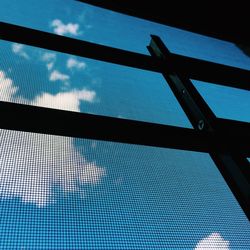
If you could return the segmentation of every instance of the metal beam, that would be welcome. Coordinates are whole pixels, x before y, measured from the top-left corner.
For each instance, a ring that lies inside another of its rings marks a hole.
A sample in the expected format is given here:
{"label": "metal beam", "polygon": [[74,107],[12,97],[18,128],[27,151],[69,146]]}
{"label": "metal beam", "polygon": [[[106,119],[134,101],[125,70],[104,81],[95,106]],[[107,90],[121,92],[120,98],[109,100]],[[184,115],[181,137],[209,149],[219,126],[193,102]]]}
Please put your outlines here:
{"label": "metal beam", "polygon": [[[0,128],[5,129],[30,132],[73,137],[94,139],[101,140],[150,146],[171,148],[194,151],[203,152],[207,153],[214,149],[218,145],[218,141],[224,141],[223,150],[230,150],[235,154],[240,153],[244,154],[247,158],[250,154],[249,138],[242,135],[234,134],[234,130],[229,131],[231,136],[227,133],[217,135],[204,131],[196,131],[191,129],[145,122],[123,119],[91,114],[74,112],[33,106],[0,101],[0,107],[1,119]],[[230,143],[235,140],[234,144]]]}
{"label": "metal beam", "polygon": [[[188,78],[183,76],[173,66],[170,68],[168,67],[162,72],[169,85],[195,129],[208,132],[212,135],[217,138],[214,148],[210,150],[210,155],[216,164],[219,170],[247,216],[250,220],[250,165],[240,151],[233,153],[231,148],[235,146],[235,142],[228,133],[228,139],[232,141],[225,140],[225,136],[227,133],[222,130],[226,127],[232,129],[232,124],[227,125],[227,123],[220,120],[218,121],[216,117]],[[153,35],[148,49],[152,56],[165,60],[167,65],[171,64],[171,54],[159,37]],[[233,127],[233,132],[240,127]],[[245,127],[249,127],[248,123]],[[213,71],[208,73],[213,74]]]}
{"label": "metal beam", "polygon": [[[231,120],[219,118],[216,118],[215,125],[214,123],[215,129],[214,133],[217,139],[217,145],[223,145],[224,151],[230,152],[231,153],[235,155],[238,154],[243,156],[244,157],[250,157],[250,123]],[[249,170],[250,172],[250,168],[246,168],[248,172]],[[236,150],[236,147],[238,147],[238,150]]]}
{"label": "metal beam", "polygon": [[[187,57],[171,53],[171,61],[173,66],[177,69],[180,74],[190,79],[199,80],[203,81],[205,83],[214,83],[219,85],[223,85],[228,87],[232,87],[246,90],[250,91],[250,71],[216,63],[213,63],[203,60]],[[213,74],[209,73],[211,72],[216,72]]]}
{"label": "metal beam", "polygon": [[188,78],[179,73],[178,69],[176,69],[174,64],[171,63],[172,55],[158,36],[151,35],[152,38],[148,49],[151,54],[154,58],[158,58],[164,61],[166,65],[162,72],[169,85],[190,121],[195,129],[204,130],[212,131],[211,125],[215,123],[216,118],[211,109],[207,105],[206,103]]}
{"label": "metal beam", "polygon": [[218,130],[222,132],[222,133],[226,133],[229,135],[233,133],[235,136],[239,137],[243,137],[247,139],[249,143],[249,148],[250,146],[250,123],[232,120],[221,118],[216,118],[216,130]]}
{"label": "metal beam", "polygon": [[148,70],[159,72],[159,67],[157,63],[149,56],[141,54],[96,44],[89,42],[71,38],[50,33],[36,30],[24,27],[6,23],[0,22],[0,39],[28,45],[50,50],[61,52],[102,61],[133,67]]}
{"label": "metal beam", "polygon": [[[147,55],[137,53],[114,48],[93,43],[62,36],[15,25],[2,22],[0,22],[0,39],[29,45],[42,48],[89,58],[136,68],[157,72],[161,72],[166,65],[161,59],[157,58],[153,58]],[[248,90],[250,90],[250,71],[201,60],[178,55],[171,53],[171,60],[172,64],[167,65],[171,68],[173,64],[181,74],[189,78],[199,80],[206,82],[219,84],[232,87]],[[216,74],[210,74],[210,72],[216,72]]]}
{"label": "metal beam", "polygon": [[[24,131],[94,139],[151,146],[165,147],[204,152],[209,152],[247,215],[250,219],[250,202],[249,169],[245,158],[249,153],[248,141],[243,139],[247,126],[239,133],[235,129],[239,125],[233,126],[227,122],[218,123],[217,119],[189,80],[190,76],[196,77],[200,80],[209,78],[217,83],[216,77],[218,70],[223,75],[218,77],[222,82],[226,80],[227,75],[234,80],[228,86],[238,87],[238,76],[244,83],[243,88],[249,89],[249,79],[250,72],[248,71],[171,54],[159,38],[153,36],[149,50],[153,57],[78,40],[4,23],[0,23],[1,34],[0,39],[6,40],[57,51],[109,62],[163,73],[163,74],[194,127],[196,131],[188,129],[156,124],[78,113],[10,103],[0,102],[1,121],[0,128]],[[210,69],[217,72],[211,75]],[[234,145],[235,138],[239,139]],[[197,73],[197,66],[200,71]]]}
{"label": "metal beam", "polygon": [[204,152],[208,152],[213,146],[213,140],[209,133],[205,133],[191,129],[165,125],[109,117],[97,115],[59,110],[33,106],[6,102],[0,102],[0,109],[1,119],[0,128],[5,129],[30,132],[73,137],[92,139],[151,146],[163,147]]}

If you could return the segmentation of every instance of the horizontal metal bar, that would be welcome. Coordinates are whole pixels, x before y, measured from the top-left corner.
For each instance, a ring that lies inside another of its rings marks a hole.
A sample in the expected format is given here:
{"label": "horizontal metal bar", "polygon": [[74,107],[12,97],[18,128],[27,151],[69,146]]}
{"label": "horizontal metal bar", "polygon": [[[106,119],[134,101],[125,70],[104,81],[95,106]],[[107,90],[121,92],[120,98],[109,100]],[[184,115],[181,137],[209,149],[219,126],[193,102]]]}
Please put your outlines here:
{"label": "horizontal metal bar", "polygon": [[89,42],[58,35],[46,32],[36,30],[24,27],[6,23],[0,21],[0,39],[29,45],[42,48],[75,55],[112,63],[133,67],[148,70],[159,72],[159,67],[155,61],[149,56],[141,54],[96,44]]}
{"label": "horizontal metal bar", "polygon": [[[223,143],[223,148],[225,148],[227,152],[235,152],[235,148],[237,144],[238,148],[238,154],[243,156],[244,157],[249,157],[250,155],[250,123],[231,120],[219,118],[216,118],[216,120],[214,126],[215,131],[215,135],[218,139],[218,145]],[[248,175],[250,174],[250,166],[247,171],[249,172]]]}
{"label": "horizontal metal bar", "polygon": [[216,63],[213,63],[203,60],[191,58],[174,54],[171,54],[171,63],[180,74],[187,77],[187,78],[196,80],[200,80],[206,83],[213,83],[229,87],[232,87],[246,90],[250,90],[250,71]]}
{"label": "horizontal metal bar", "polygon": [[216,130],[221,131],[219,132],[231,134],[233,132],[234,135],[237,136],[246,138],[247,141],[248,139],[249,145],[250,148],[250,123],[246,122],[238,121],[227,119],[221,118],[217,118],[216,121]]}
{"label": "horizontal metal bar", "polygon": [[89,114],[66,111],[19,104],[4,102],[0,102],[0,111],[1,117],[0,128],[5,129],[31,132],[55,135],[102,140],[151,146],[164,147],[187,150],[204,152],[208,152],[212,146],[208,143],[212,143],[211,137],[207,134],[190,129],[164,125],[136,121]]}
{"label": "horizontal metal bar", "polygon": [[[216,136],[210,133],[202,131],[196,131],[192,129],[178,127],[138,121],[129,120],[90,114],[73,112],[46,108],[6,102],[0,102],[0,111],[1,117],[0,128],[5,129],[31,132],[55,135],[102,140],[142,145],[170,148],[203,152],[209,152],[215,150],[216,146],[223,135]],[[239,144],[232,143],[234,136],[232,133],[229,139],[226,133],[224,137],[225,143],[225,151],[229,145],[232,144],[231,150],[235,152],[240,152],[250,156],[250,148],[248,143],[241,143],[245,138],[238,137]]]}
{"label": "horizontal metal bar", "polygon": [[[29,45],[42,48],[56,51],[80,56],[113,63],[156,72],[162,72],[166,66],[171,68],[173,64],[167,65],[160,59],[151,57],[147,55],[137,53],[114,48],[71,38],[32,29],[11,24],[0,22],[0,39]],[[192,79],[200,80],[205,82],[214,83],[247,90],[250,90],[250,71],[197,59],[195,59],[171,53],[171,61],[180,74]],[[215,72],[212,75],[211,72]]]}

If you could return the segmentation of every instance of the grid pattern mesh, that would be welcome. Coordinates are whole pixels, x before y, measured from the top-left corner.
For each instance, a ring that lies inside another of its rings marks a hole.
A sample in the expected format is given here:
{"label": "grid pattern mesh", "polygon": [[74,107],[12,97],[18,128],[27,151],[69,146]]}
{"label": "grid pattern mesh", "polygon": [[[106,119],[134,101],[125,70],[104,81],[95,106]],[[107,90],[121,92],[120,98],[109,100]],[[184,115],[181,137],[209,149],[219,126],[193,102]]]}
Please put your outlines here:
{"label": "grid pattern mesh", "polygon": [[[249,222],[209,156],[205,154],[149,147],[13,131],[0,130],[0,249],[196,249],[250,249],[250,227]],[[133,69],[39,49],[19,44],[0,41],[0,101],[12,102],[38,106],[167,124],[185,127],[192,127],[160,74]],[[151,33],[158,34],[173,52],[248,69],[250,60],[232,44],[201,36],[89,6],[72,1],[51,0],[37,1],[27,0],[23,2],[2,0],[0,14],[3,21],[104,44],[115,47],[147,53],[146,47]],[[226,106],[231,114],[219,109],[213,108],[220,116],[238,119],[242,117],[243,111],[232,114],[232,104]],[[207,88],[204,97],[214,96],[212,90]],[[85,11],[80,10],[79,6],[84,6]],[[235,93],[228,91],[229,96]],[[242,101],[242,91],[239,95]],[[244,108],[249,104],[244,102]],[[214,105],[218,108],[222,105]]]}
{"label": "grid pattern mesh", "polygon": [[192,80],[196,88],[210,107],[217,117],[229,119],[237,120],[245,122],[250,122],[250,91],[233,88],[209,83],[195,80]]}
{"label": "grid pattern mesh", "polygon": [[249,241],[250,229],[249,223],[215,166],[207,154],[189,152],[167,149],[62,137],[4,130],[0,130],[0,194],[1,198],[0,207],[0,248],[5,249],[171,249],[205,249],[205,246],[212,249],[250,249]]}
{"label": "grid pattern mesh", "polygon": [[[186,127],[191,127],[191,125],[172,92],[161,74],[93,60],[24,45],[12,43],[0,40],[0,101],[4,101],[64,110],[78,112],[90,113],[99,115],[165,124]],[[28,58],[12,52],[15,47],[19,48]]]}

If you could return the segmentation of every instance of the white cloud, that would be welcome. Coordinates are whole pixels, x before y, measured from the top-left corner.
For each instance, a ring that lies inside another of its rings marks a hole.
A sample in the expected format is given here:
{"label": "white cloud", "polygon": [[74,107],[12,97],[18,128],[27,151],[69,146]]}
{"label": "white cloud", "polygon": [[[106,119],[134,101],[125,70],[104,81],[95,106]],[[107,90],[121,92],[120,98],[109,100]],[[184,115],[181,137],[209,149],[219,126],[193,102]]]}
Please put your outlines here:
{"label": "white cloud", "polygon": [[195,250],[208,250],[212,249],[217,250],[217,249],[224,250],[229,250],[229,241],[224,240],[219,233],[215,232],[216,233],[213,233],[203,239],[199,241],[195,248]]}
{"label": "white cloud", "polygon": [[53,70],[50,74],[49,80],[52,81],[58,81],[56,80],[64,81],[69,80],[70,76],[69,78],[69,75],[64,74],[60,72],[57,70]]}
{"label": "white cloud", "polygon": [[96,96],[96,92],[92,90],[82,89],[84,90],[78,91],[77,95],[79,99],[84,101],[93,103],[95,100]]}
{"label": "white cloud", "polygon": [[38,95],[32,103],[32,104],[38,106],[52,108],[57,108],[65,110],[79,112],[80,110],[80,101],[91,102],[89,103],[94,102],[96,95],[95,91],[93,91],[84,89],[82,90],[75,90],[68,92],[61,92],[54,95],[48,93],[44,93],[39,96]]}
{"label": "white cloud", "polygon": [[13,81],[5,75],[5,72],[0,70],[0,100],[3,101],[12,101],[14,94],[17,92],[18,88],[13,85]]}
{"label": "white cloud", "polygon": [[[0,138],[6,138],[1,140],[0,147],[0,197],[18,197],[24,202],[33,203],[39,207],[43,207],[49,203],[54,201],[53,192],[53,187],[58,186],[65,192],[78,192],[82,194],[82,189],[81,185],[86,184],[96,185],[105,175],[105,168],[97,166],[95,162],[90,162],[76,149],[72,138],[47,135],[43,135],[14,131],[0,130]],[[59,93],[55,95],[44,93],[36,97],[32,102],[22,98],[22,103],[46,107],[76,111],[80,111],[80,100],[85,101],[92,102],[97,94],[93,91],[84,89],[79,91],[75,90],[68,92]],[[14,85],[12,80],[6,76],[4,72],[0,70],[0,100],[18,102],[21,98],[17,99],[13,97],[18,88]]]}
{"label": "white cloud", "polygon": [[54,61],[56,58],[56,54],[55,53],[45,52],[42,56],[42,60],[46,62]]}
{"label": "white cloud", "polygon": [[24,51],[24,45],[16,43],[12,44],[12,52],[26,59],[30,59],[29,58],[28,54]]}
{"label": "white cloud", "polygon": [[45,52],[42,56],[42,58],[41,56],[42,61],[46,62],[47,69],[50,71],[54,66],[56,59],[56,55],[55,53]]}
{"label": "white cloud", "polygon": [[85,69],[86,67],[86,63],[81,61],[79,61],[71,57],[71,58],[68,59],[66,64],[68,69],[74,69],[72,68],[79,69]]}
{"label": "white cloud", "polygon": [[66,35],[64,34],[76,35],[76,36],[80,34],[79,29],[79,24],[75,23],[70,23],[64,24],[61,20],[57,19],[56,19],[51,22],[51,26],[54,28],[53,32],[59,35]]}
{"label": "white cloud", "polygon": [[13,83],[12,79],[8,78],[5,73],[5,72],[0,70],[0,101],[9,101],[19,103],[23,103],[31,105],[59,109],[80,112],[80,102],[83,101],[87,102],[92,103],[96,101],[96,92],[93,90],[84,89],[78,90],[75,89],[67,92],[60,92],[54,95],[46,92],[40,95],[36,96],[34,100],[30,101],[23,98],[15,98],[14,96],[18,89]]}
{"label": "white cloud", "polygon": [[78,192],[82,195],[83,189],[82,185],[87,184],[96,185],[105,175],[105,169],[96,165],[96,163],[87,161],[83,155],[76,149],[72,138],[57,136],[45,135],[21,132],[14,131],[0,130],[0,136],[5,138],[0,145],[0,197],[18,197],[24,202],[33,203],[39,207],[43,207],[48,204],[55,201],[53,190],[55,186],[59,187],[63,192]]}
{"label": "white cloud", "polygon": [[54,66],[54,62],[49,62],[51,63],[47,63],[47,65],[46,65],[48,70],[50,71],[50,69],[51,71]]}

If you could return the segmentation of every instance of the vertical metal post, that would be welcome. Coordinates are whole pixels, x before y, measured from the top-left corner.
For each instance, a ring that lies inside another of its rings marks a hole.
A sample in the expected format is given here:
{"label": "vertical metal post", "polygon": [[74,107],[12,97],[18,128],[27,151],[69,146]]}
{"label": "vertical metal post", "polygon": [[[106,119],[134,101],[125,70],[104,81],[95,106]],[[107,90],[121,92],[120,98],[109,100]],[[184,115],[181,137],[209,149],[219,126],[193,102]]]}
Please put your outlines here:
{"label": "vertical metal post", "polygon": [[[196,89],[190,80],[178,72],[172,60],[171,62],[171,54],[159,37],[152,35],[150,45],[147,47],[151,55],[162,60],[162,73],[190,121],[195,130],[208,131],[215,135],[221,135],[223,132],[216,126],[217,118]],[[225,143],[221,140],[224,136],[218,136],[217,141],[213,144],[217,146],[211,150],[210,155],[216,164],[219,170],[236,198],[250,221],[250,183],[249,176],[245,170],[250,168],[248,161],[244,157],[240,155],[240,152],[233,152],[228,149],[233,148],[229,146],[227,151],[225,148]]]}

